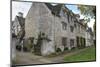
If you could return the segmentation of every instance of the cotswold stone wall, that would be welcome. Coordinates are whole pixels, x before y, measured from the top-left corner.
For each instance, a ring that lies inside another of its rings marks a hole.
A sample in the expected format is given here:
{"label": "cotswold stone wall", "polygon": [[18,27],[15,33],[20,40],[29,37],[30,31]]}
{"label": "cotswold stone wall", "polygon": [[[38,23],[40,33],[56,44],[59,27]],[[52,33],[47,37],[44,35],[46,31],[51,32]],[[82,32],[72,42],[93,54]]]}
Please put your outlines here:
{"label": "cotswold stone wall", "polygon": [[[69,47],[67,48],[70,49],[73,47],[77,47],[77,42],[76,40],[77,36],[85,38],[85,31],[83,28],[82,29],[80,24],[76,22],[76,26],[75,28],[74,16],[71,21],[71,17],[66,15],[67,16],[63,16],[62,14],[61,16],[62,10],[64,8],[61,8],[60,15],[59,13],[60,17],[53,15],[50,9],[43,3],[33,3],[26,17],[25,24],[25,33],[26,31],[25,37],[26,39],[30,37],[34,37],[35,41],[37,39],[40,32],[45,34],[46,37],[50,39],[49,43],[47,40],[43,40],[42,44],[40,49],[42,50],[40,51],[42,55],[50,55],[48,54],[56,52],[56,49],[59,48],[60,48],[63,52],[65,47]],[[64,45],[62,45],[62,39],[63,37],[67,38],[66,46],[64,47]],[[62,29],[63,25],[62,27],[62,22],[65,22],[67,25],[67,29],[65,30]],[[74,41],[74,43],[71,47],[71,39],[75,40]],[[73,32],[71,32],[70,26],[72,26],[74,28]],[[70,18],[68,22],[68,17]]]}
{"label": "cotswold stone wall", "polygon": [[25,38],[34,37],[36,40],[38,37],[38,35],[41,31],[41,33],[45,33],[45,35],[52,41],[48,42],[44,41],[43,45],[41,47],[41,51],[42,55],[46,55],[47,53],[47,55],[51,53],[55,52],[55,47],[54,49],[55,44],[54,46],[54,42],[53,38],[54,40],[53,34],[54,36],[53,31],[54,33],[53,19],[52,15],[48,8],[42,3],[33,3],[33,4],[28,13],[26,18],[25,25],[25,29],[26,33]]}

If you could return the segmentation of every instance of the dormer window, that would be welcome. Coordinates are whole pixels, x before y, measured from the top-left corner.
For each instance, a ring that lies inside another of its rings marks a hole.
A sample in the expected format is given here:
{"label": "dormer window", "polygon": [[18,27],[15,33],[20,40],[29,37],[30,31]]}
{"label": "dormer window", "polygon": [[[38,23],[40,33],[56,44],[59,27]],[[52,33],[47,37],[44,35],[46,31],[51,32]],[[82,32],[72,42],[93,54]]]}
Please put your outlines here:
{"label": "dormer window", "polygon": [[67,23],[63,22],[62,23],[62,28],[63,30],[67,30]]}
{"label": "dormer window", "polygon": [[67,13],[66,9],[62,9],[60,15],[64,17],[68,16],[67,15]]}
{"label": "dormer window", "polygon": [[70,31],[73,32],[74,31],[74,27],[72,26],[70,26]]}

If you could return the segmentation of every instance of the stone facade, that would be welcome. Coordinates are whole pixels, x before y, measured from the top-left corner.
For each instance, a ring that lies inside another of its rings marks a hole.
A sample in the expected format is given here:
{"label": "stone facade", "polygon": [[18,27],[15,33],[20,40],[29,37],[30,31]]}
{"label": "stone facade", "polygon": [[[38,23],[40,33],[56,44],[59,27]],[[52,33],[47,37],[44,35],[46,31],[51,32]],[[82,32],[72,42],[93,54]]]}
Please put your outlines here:
{"label": "stone facade", "polygon": [[83,45],[87,46],[85,45],[86,41],[85,43],[86,35],[86,28],[84,24],[83,25],[84,21],[80,19],[79,20],[79,15],[74,14],[71,10],[68,9],[65,5],[59,4],[55,6],[50,5],[52,4],[44,3],[33,3],[25,19],[25,39],[27,39],[31,37],[32,38],[34,38],[34,43],[36,47],[37,43],[38,41],[39,43],[39,35],[41,34],[40,38],[41,37],[43,37],[41,41],[40,47],[39,51],[40,50],[41,55],[48,55],[52,53],[56,52],[57,48],[60,48],[62,52],[63,52],[65,48],[68,48],[70,50],[73,48],[77,48],[79,46]]}

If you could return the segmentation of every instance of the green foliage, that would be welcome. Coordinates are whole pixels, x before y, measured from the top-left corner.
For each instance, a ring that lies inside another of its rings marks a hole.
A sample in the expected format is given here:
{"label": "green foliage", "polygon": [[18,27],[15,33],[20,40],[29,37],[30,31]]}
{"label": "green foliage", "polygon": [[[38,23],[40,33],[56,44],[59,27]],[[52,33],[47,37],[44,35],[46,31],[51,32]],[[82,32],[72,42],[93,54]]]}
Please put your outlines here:
{"label": "green foliage", "polygon": [[94,32],[95,37],[96,35],[96,23],[95,21],[93,26]]}
{"label": "green foliage", "polygon": [[33,46],[32,44],[29,44],[28,47],[29,50],[31,50]]}
{"label": "green foliage", "polygon": [[[78,9],[80,10],[81,14],[83,14],[85,17],[84,18],[87,23],[89,22],[91,18],[94,18],[95,20],[96,16],[96,6],[91,6],[87,5],[89,6],[83,5],[78,5]],[[96,32],[96,22],[94,22],[94,27],[93,25],[94,31],[94,36]]]}
{"label": "green foliage", "polygon": [[72,47],[71,50],[75,50],[75,47]]}
{"label": "green foliage", "polygon": [[78,5],[78,9],[82,12],[80,13],[87,17],[95,18],[96,12],[96,6],[91,6],[87,5],[89,6],[85,5]]}
{"label": "green foliage", "polygon": [[21,45],[16,45],[16,49],[19,51],[21,51]]}
{"label": "green foliage", "polygon": [[[85,16],[84,19],[86,23],[90,22],[91,18],[95,20],[96,18],[96,6],[91,6],[87,5],[89,6],[85,5],[78,5],[78,9],[80,10],[81,14]],[[96,27],[94,23],[94,25],[94,31],[95,33],[95,29]]]}
{"label": "green foliage", "polygon": [[28,43],[24,45],[24,50],[27,51],[31,51],[31,50],[33,47],[33,42],[32,44],[30,40],[28,40]]}
{"label": "green foliage", "polygon": [[68,50],[67,46],[66,48],[65,46],[64,51]]}
{"label": "green foliage", "polygon": [[62,49],[58,48],[57,47],[56,52],[61,52],[61,50]]}

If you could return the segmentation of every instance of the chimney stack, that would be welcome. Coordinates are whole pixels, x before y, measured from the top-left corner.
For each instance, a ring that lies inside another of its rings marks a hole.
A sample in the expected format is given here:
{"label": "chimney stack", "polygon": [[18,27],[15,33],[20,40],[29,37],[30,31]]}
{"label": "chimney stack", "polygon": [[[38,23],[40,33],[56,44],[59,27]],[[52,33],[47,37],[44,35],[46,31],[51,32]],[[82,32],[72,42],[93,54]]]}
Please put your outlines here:
{"label": "chimney stack", "polygon": [[19,17],[23,17],[23,13],[21,12],[19,12],[18,15]]}

